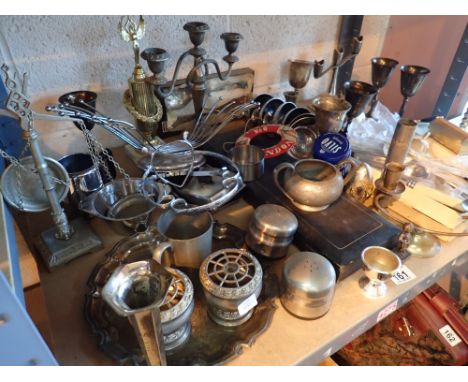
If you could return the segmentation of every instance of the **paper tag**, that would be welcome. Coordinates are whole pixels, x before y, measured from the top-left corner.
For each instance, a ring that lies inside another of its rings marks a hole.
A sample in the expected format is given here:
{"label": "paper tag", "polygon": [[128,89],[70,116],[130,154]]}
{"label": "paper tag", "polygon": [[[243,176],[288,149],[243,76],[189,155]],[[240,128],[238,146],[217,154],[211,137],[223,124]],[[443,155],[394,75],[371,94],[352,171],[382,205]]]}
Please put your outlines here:
{"label": "paper tag", "polygon": [[253,294],[241,303],[238,307],[238,311],[241,316],[245,314],[257,305],[257,303],[256,296]]}
{"label": "paper tag", "polygon": [[387,306],[381,311],[379,313],[377,318],[377,322],[381,321],[383,319],[395,311],[396,311],[398,303],[398,300],[396,300]]}
{"label": "paper tag", "polygon": [[452,328],[448,325],[444,326],[439,331],[447,342],[449,343],[452,348],[462,342],[461,341],[461,340]]}
{"label": "paper tag", "polygon": [[393,282],[397,285],[403,284],[412,280],[416,278],[416,275],[405,265],[403,265],[400,269],[400,270],[395,273],[391,278]]}

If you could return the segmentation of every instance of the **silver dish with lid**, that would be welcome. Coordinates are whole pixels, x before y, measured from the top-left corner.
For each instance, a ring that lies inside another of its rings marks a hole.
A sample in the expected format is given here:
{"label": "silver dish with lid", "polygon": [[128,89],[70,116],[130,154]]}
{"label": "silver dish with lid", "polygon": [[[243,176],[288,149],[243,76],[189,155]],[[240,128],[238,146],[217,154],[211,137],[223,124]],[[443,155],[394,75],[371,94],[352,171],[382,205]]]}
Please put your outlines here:
{"label": "silver dish with lid", "polygon": [[298,221],[294,214],[282,206],[273,204],[265,204],[257,207],[250,221],[248,231],[246,237],[246,243],[251,250],[264,256],[272,258],[278,258],[286,255],[288,247],[291,243],[298,227]]}
{"label": "silver dish with lid", "polygon": [[281,295],[280,299],[285,309],[295,316],[305,319],[316,319],[321,317],[329,311],[334,294],[336,282],[336,273],[331,263],[325,257],[313,252],[299,252],[291,255],[285,262],[283,266],[282,276]]}

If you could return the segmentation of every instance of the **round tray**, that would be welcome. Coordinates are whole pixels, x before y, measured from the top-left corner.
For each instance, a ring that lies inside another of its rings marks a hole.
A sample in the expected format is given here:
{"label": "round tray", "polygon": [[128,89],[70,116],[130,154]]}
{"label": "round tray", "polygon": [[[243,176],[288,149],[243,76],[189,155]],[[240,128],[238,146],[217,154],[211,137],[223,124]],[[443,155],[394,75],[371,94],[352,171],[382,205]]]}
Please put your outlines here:
{"label": "round tray", "polygon": [[[263,288],[252,316],[246,323],[234,328],[229,328],[218,325],[209,318],[207,304],[199,279],[198,269],[180,268],[192,281],[194,288],[195,308],[191,318],[192,334],[188,341],[184,346],[172,353],[167,353],[167,359],[168,365],[218,365],[226,362],[242,353],[243,347],[252,345],[256,338],[269,327],[274,311],[277,307],[274,302],[274,298],[279,295],[278,285],[280,281],[272,269],[272,264],[267,261],[263,266]],[[113,311],[103,300],[100,293],[110,274],[120,263],[113,258],[112,251],[107,256],[106,260],[95,267],[88,281],[89,292],[86,294],[84,312],[92,332],[97,337],[98,347],[111,358],[123,365],[145,365],[135,334],[127,319],[116,315]],[[213,237],[213,251],[224,248],[233,247],[239,248],[243,246],[244,232],[236,227],[228,224],[215,223]],[[132,259],[125,259],[126,263]]]}
{"label": "round tray", "polygon": [[[1,177],[0,186],[1,190],[6,201],[13,207],[19,210],[27,212],[42,212],[50,209],[50,204],[45,191],[41,180],[39,174],[34,174],[31,170],[35,169],[35,165],[32,155],[18,160],[28,170],[25,171],[13,165],[8,166]],[[69,184],[70,180],[67,172],[61,164],[52,158],[44,157],[45,161],[47,165],[50,175],[63,181]],[[62,184],[53,182],[59,202],[64,200],[69,190],[69,185]],[[21,179],[21,188],[19,191],[16,183],[18,171],[20,171],[19,175]]]}

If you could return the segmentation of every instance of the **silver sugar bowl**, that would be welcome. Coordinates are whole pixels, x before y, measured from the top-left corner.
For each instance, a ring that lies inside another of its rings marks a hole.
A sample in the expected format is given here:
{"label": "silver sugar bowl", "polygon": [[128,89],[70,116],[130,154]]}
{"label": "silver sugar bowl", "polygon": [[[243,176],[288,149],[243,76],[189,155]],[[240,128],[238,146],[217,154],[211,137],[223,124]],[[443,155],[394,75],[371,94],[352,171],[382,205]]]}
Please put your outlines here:
{"label": "silver sugar bowl", "polygon": [[208,305],[208,315],[219,325],[231,327],[240,325],[247,321],[252,315],[262,288],[262,278],[263,274],[261,266],[257,259],[251,254],[243,249],[228,248],[214,252],[205,259],[200,267],[199,274],[200,279]]}
{"label": "silver sugar bowl", "polygon": [[281,294],[280,299],[282,304],[286,310],[295,316],[304,319],[316,319],[322,317],[329,311],[334,294],[336,281],[336,273],[334,268],[330,262],[325,257],[313,252],[299,252],[291,255],[285,262],[283,266],[281,285]]}
{"label": "silver sugar bowl", "polygon": [[265,204],[256,208],[250,221],[248,231],[245,239],[248,246],[254,252],[270,258],[280,258],[287,254],[288,247],[291,243],[298,228],[298,221],[294,214],[287,209],[279,205],[273,204]]}

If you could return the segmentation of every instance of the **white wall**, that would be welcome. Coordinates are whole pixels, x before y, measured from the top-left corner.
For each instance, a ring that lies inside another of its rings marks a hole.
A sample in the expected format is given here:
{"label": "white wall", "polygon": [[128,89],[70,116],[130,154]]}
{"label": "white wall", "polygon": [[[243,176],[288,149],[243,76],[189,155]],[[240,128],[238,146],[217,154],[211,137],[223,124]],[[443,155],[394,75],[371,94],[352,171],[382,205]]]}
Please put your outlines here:
{"label": "white wall", "polygon": [[[30,93],[33,98],[36,112],[42,110],[47,103],[55,102],[59,95],[72,90],[89,89],[99,92],[98,108],[116,118],[131,119],[120,101],[133,67],[133,53],[129,44],[122,41],[117,31],[119,16],[0,16],[0,27],[5,36],[14,59],[20,71],[28,71],[30,75]],[[245,36],[236,54],[241,58],[237,68],[248,66],[255,70],[255,93],[270,92],[276,93],[289,87],[287,80],[287,58],[299,58],[311,60],[324,58],[329,62],[336,44],[340,23],[340,16],[146,16],[146,34],[141,44],[142,48],[151,47],[163,47],[170,53],[171,57],[166,73],[166,78],[171,76],[177,57],[191,45],[187,34],[182,28],[185,22],[197,20],[207,22],[211,29],[207,34],[204,45],[210,56],[224,63],[221,59],[226,53],[219,35],[226,31],[238,31]],[[41,123],[38,127],[46,154],[56,158],[85,149],[81,132],[71,124]],[[389,16],[365,16],[363,27],[364,44],[355,64],[355,77],[368,81],[370,77],[370,58],[380,54],[388,24]],[[326,90],[330,80],[329,75],[317,80],[311,79],[305,90],[305,97],[310,98]],[[122,143],[97,127],[93,132],[108,146],[114,146]],[[180,75],[187,72],[189,68],[185,66]]]}

